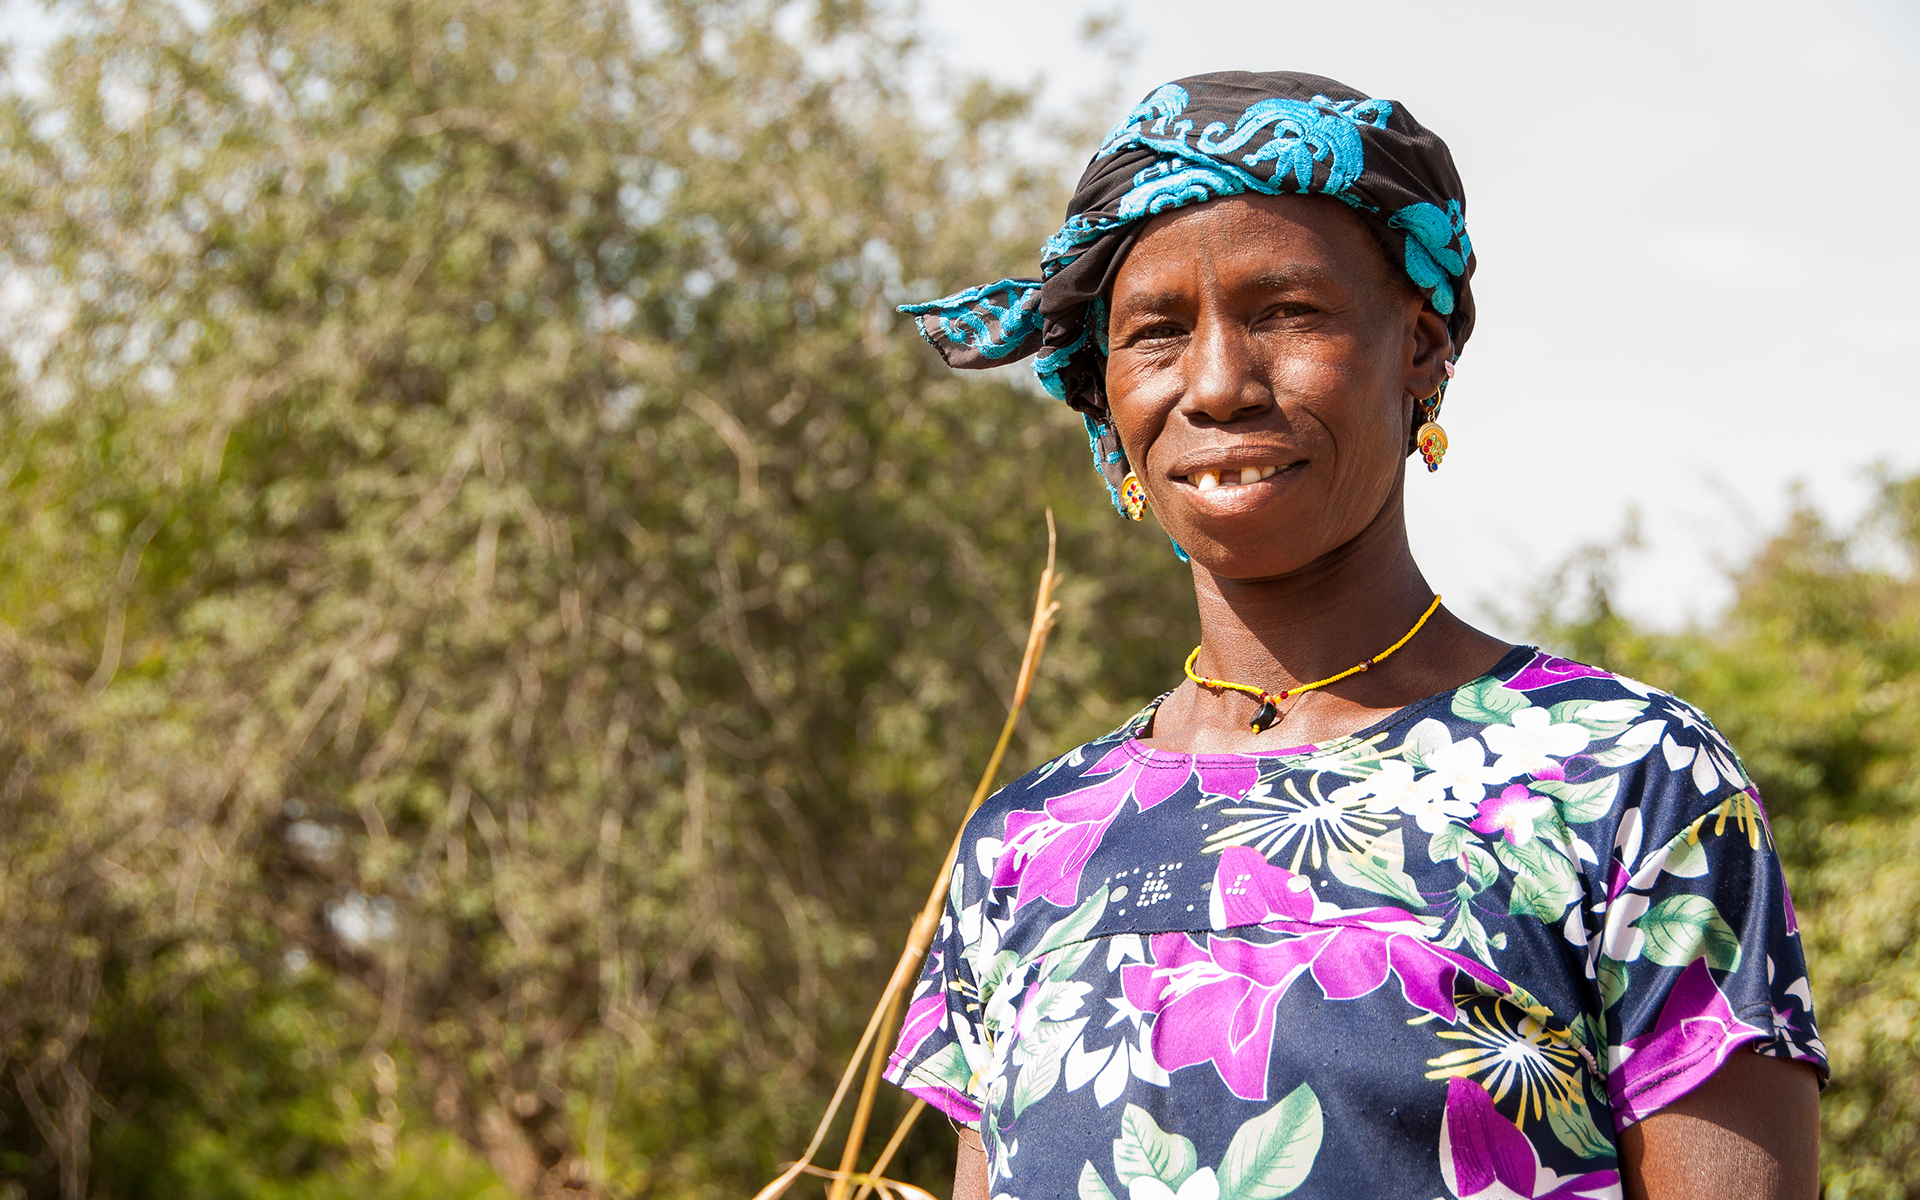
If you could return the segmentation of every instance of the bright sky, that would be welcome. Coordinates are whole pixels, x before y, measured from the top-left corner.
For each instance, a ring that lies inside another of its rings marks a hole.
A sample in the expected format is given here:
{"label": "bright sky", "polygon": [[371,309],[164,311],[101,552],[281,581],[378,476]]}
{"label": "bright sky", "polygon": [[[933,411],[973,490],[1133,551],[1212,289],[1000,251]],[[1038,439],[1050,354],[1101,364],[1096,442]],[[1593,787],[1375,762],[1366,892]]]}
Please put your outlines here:
{"label": "bright sky", "polygon": [[1449,142],[1467,186],[1479,319],[1443,416],[1453,446],[1439,474],[1417,473],[1410,487],[1412,538],[1423,569],[1455,608],[1513,636],[1524,630],[1488,617],[1489,604],[1518,613],[1542,576],[1584,543],[1614,539],[1637,508],[1646,549],[1623,558],[1620,608],[1666,627],[1710,616],[1731,596],[1725,576],[1788,511],[1796,483],[1832,519],[1854,519],[1872,498],[1871,466],[1919,471],[1920,242],[1912,216],[1920,188],[1920,7],[1902,0],[1618,0],[1610,4],[1375,1],[1362,5],[1266,0],[1190,0],[1177,4],[973,0],[925,6],[951,61],[1014,82],[1044,81],[1044,102],[1062,106],[1097,89],[1110,67],[1104,55],[1079,48],[1075,32],[1088,12],[1119,12],[1140,53],[1124,76],[1128,101],[1169,79],[1213,69],[1300,69],[1400,102]]}

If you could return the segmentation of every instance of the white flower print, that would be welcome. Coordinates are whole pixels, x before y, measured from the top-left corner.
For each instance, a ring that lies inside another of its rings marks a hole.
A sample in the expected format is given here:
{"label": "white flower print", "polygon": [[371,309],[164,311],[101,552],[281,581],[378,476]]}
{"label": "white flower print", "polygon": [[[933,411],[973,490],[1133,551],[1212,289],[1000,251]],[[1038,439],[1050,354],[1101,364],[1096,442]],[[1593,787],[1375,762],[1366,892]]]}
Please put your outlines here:
{"label": "white flower print", "polygon": [[1401,813],[1415,818],[1417,826],[1431,835],[1439,832],[1454,818],[1471,818],[1476,810],[1472,803],[1448,799],[1440,781],[1431,773],[1417,775],[1411,765],[1399,760],[1391,760],[1382,764],[1379,770],[1367,779],[1337,789],[1330,797],[1335,803],[1364,798],[1369,813]]}
{"label": "white flower print", "polygon": [[1496,779],[1505,780],[1524,774],[1536,774],[1559,764],[1562,759],[1585,750],[1591,739],[1591,732],[1578,724],[1554,722],[1547,709],[1536,706],[1516,711],[1511,718],[1512,724],[1487,726],[1482,734],[1486,743],[1499,756],[1491,770]]}
{"label": "white flower print", "polygon": [[1476,804],[1486,796],[1488,785],[1509,778],[1488,767],[1486,750],[1477,739],[1467,738],[1425,755],[1431,770],[1429,778],[1447,789],[1457,801]]}
{"label": "white flower print", "polygon": [[1645,942],[1645,934],[1634,925],[1648,910],[1650,903],[1648,896],[1628,892],[1616,898],[1608,907],[1601,946],[1602,954],[1619,962],[1631,962],[1640,958]]}

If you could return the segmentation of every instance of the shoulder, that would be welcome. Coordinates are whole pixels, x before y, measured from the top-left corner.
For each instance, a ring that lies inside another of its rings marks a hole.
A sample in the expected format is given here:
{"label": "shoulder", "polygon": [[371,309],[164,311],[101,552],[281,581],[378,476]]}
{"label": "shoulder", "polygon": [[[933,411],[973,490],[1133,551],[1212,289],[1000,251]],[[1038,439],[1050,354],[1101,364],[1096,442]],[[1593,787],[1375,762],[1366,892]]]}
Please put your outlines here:
{"label": "shoulder", "polygon": [[1757,800],[1743,766],[1724,736],[1700,710],[1677,696],[1604,669],[1535,650],[1525,659],[1517,655],[1500,669],[1453,692],[1447,712],[1409,731],[1410,753],[1419,756],[1422,741],[1471,737],[1484,745],[1491,768],[1504,781],[1527,781],[1578,811],[1610,810],[1616,817],[1638,807],[1684,823],[1741,793]]}

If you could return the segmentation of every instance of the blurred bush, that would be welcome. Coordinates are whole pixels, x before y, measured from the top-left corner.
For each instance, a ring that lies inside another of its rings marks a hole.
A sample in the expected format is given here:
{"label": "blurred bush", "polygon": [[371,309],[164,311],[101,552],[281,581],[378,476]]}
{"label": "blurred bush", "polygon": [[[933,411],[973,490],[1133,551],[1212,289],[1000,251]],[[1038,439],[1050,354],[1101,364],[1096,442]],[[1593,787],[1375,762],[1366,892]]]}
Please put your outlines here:
{"label": "blurred bush", "polygon": [[[0,108],[0,279],[15,302],[1,384],[0,714],[0,1168],[36,1196],[461,1196],[502,1184],[516,1194],[737,1195],[798,1148],[860,1027],[1006,710],[1045,544],[1044,506],[1061,513],[1068,610],[1015,758],[1106,729],[1168,676],[1192,630],[1191,600],[1166,542],[1107,513],[1077,418],[1012,379],[959,379],[891,308],[1027,265],[1060,185],[1006,157],[1007,139],[1037,145],[1026,96],[960,87],[937,128],[914,116],[934,89],[896,17],[858,5],[399,2],[215,3],[203,10],[136,0],[63,6],[43,97],[11,91]],[[929,1120],[905,1168],[937,1176],[952,1139]]]}

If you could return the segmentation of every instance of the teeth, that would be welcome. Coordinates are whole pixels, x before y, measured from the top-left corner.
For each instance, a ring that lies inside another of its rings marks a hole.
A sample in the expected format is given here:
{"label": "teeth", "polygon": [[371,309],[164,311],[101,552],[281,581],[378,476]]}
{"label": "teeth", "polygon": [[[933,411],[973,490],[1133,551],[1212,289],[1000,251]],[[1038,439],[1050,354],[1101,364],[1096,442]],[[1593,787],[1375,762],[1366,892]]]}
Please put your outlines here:
{"label": "teeth", "polygon": [[1205,471],[1189,475],[1188,479],[1199,491],[1206,491],[1223,486],[1230,487],[1249,485],[1271,477],[1278,471],[1277,465],[1266,465]]}

